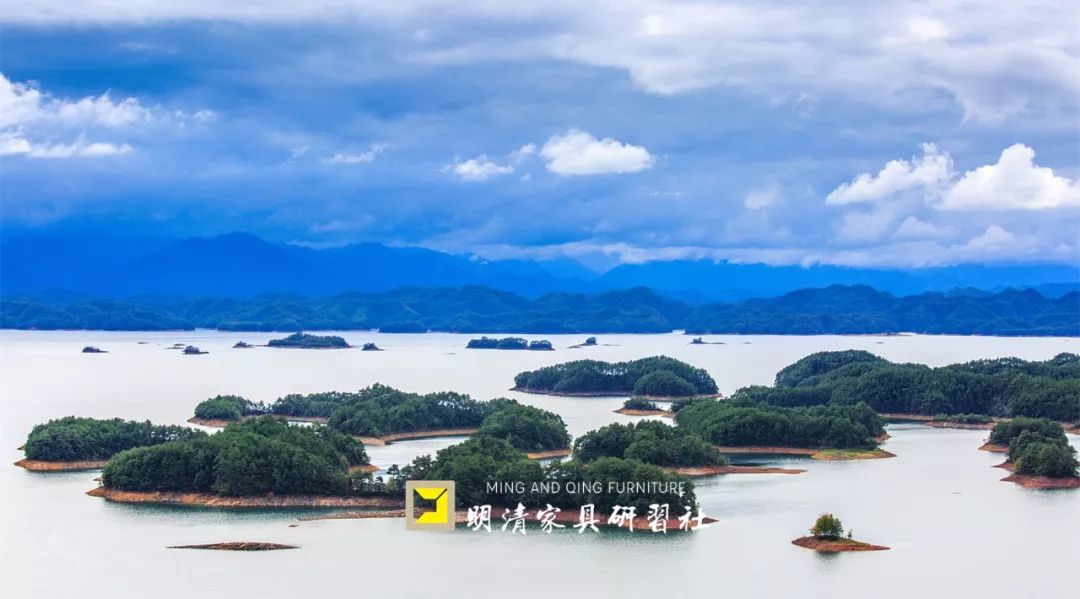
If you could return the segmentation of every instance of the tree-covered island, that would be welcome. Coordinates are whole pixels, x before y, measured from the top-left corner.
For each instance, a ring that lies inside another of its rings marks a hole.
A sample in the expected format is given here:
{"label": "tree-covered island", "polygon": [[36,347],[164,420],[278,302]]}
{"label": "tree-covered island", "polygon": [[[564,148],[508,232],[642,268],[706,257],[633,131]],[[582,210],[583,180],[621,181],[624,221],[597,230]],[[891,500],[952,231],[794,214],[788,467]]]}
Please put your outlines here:
{"label": "tree-covered island", "polygon": [[327,335],[316,335],[298,332],[283,338],[270,340],[267,345],[270,347],[281,348],[322,349],[331,349],[350,348],[351,346],[341,336]]}
{"label": "tree-covered island", "polygon": [[547,452],[569,448],[570,440],[565,423],[557,414],[504,398],[483,402],[458,393],[444,392],[421,394],[402,391],[382,384],[375,384],[355,392],[324,392],[308,394],[291,394],[280,398],[268,406],[236,396],[219,396],[203,401],[195,408],[195,423],[218,426],[267,413],[290,420],[324,422],[334,429],[372,444],[419,437],[475,434],[506,439],[519,449],[528,452]]}
{"label": "tree-covered island", "polygon": [[675,420],[678,426],[699,435],[708,442],[721,447],[721,453],[784,453],[809,455],[817,459],[860,459],[893,456],[878,447],[878,439],[885,435],[882,418],[866,404],[799,407],[781,407],[754,402],[744,398],[728,400],[703,399],[692,402],[675,413]]}
{"label": "tree-covered island", "polygon": [[706,371],[667,356],[657,356],[626,362],[612,363],[594,360],[577,360],[520,373],[515,378],[514,390],[533,393],[576,396],[611,396],[630,395],[652,397],[683,397],[705,395],[715,395],[717,391],[716,383]]}
{"label": "tree-covered island", "polygon": [[28,436],[23,448],[26,458],[15,464],[30,470],[41,471],[52,471],[98,469],[117,453],[133,448],[203,437],[205,433],[187,427],[154,425],[149,422],[126,421],[121,419],[98,419],[69,416],[34,426]]}
{"label": "tree-covered island", "polygon": [[371,470],[363,444],[326,426],[298,426],[274,417],[266,416],[231,424],[216,434],[130,450],[117,454],[104,469],[100,486],[88,494],[114,501],[140,503],[186,504],[226,507],[399,507],[404,503],[399,489],[368,477]]}
{"label": "tree-covered island", "polygon": [[991,431],[988,441],[990,448],[1005,447],[1007,452],[1007,462],[1001,466],[1011,470],[1015,473],[1003,479],[1030,488],[1080,488],[1076,450],[1071,446],[1061,424],[1050,420],[1019,417],[1009,421],[996,424]]}
{"label": "tree-covered island", "polygon": [[1022,416],[1047,418],[1068,423],[1080,423],[1080,356],[1068,353],[1059,354],[1045,361],[1031,361],[1014,358],[989,359],[938,367],[915,364],[895,364],[864,350],[813,353],[779,371],[773,387],[755,386],[739,389],[732,398],[779,406],[846,405],[864,402],[880,413],[890,415],[962,415],[960,424],[968,424],[977,416],[1007,417]]}
{"label": "tree-covered island", "polygon": [[465,347],[469,349],[523,350],[546,351],[554,349],[550,341],[544,340],[538,340],[528,341],[523,338],[517,337],[491,338],[484,336],[477,339],[471,339]]}
{"label": "tree-covered island", "polygon": [[888,547],[861,542],[853,539],[850,530],[845,537],[845,532],[841,519],[830,513],[824,513],[817,518],[810,530],[810,536],[800,538],[792,541],[794,545],[826,553],[856,551],[867,551],[888,550]]}
{"label": "tree-covered island", "polygon": [[224,423],[238,421],[245,417],[261,415],[268,413],[268,407],[262,403],[256,403],[236,395],[219,395],[203,401],[198,404],[194,411],[194,417],[189,422],[213,426],[224,425]]}

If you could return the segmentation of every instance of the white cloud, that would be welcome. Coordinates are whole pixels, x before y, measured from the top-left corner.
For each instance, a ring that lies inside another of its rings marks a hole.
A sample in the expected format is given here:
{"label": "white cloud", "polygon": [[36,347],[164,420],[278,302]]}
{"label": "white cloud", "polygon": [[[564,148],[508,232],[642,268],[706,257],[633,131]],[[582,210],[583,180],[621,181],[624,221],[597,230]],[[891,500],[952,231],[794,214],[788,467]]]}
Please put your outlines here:
{"label": "white cloud", "polygon": [[514,160],[518,162],[526,158],[535,154],[537,150],[537,146],[531,142],[524,145],[517,150],[513,151],[510,156]]}
{"label": "white cloud", "polygon": [[923,144],[923,155],[910,160],[891,160],[877,174],[863,173],[829,193],[824,202],[829,205],[842,205],[874,202],[878,203],[902,199],[909,192],[920,195],[926,203],[941,210],[969,211],[1034,210],[1080,207],[1080,184],[1065,177],[1056,175],[1052,169],[1034,165],[1035,150],[1023,144],[1015,144],[1003,150],[996,164],[980,166],[960,176],[954,171],[952,158],[932,144]]}
{"label": "white cloud", "polygon": [[23,155],[32,158],[62,158],[85,157],[99,157],[130,154],[134,149],[128,144],[118,144],[103,142],[89,142],[81,137],[74,142],[68,144],[58,143],[34,143],[16,132],[1,132],[0,137],[0,156]]}
{"label": "white cloud", "polygon": [[952,158],[946,153],[940,152],[934,144],[922,144],[923,155],[909,160],[894,160],[889,162],[875,175],[867,173],[861,174],[848,183],[842,184],[826,196],[826,204],[837,205],[880,201],[912,189],[933,190],[947,182],[952,174]]}
{"label": "white cloud", "polygon": [[750,191],[744,198],[744,206],[750,210],[760,210],[775,205],[781,201],[781,188],[777,185],[771,185],[764,188]]}
{"label": "white cloud", "polygon": [[514,172],[514,167],[509,165],[500,165],[491,160],[485,154],[480,156],[460,162],[444,167],[443,171],[451,171],[462,180],[471,182],[482,181],[498,176],[508,174]]}
{"label": "white cloud", "polygon": [[949,233],[948,229],[941,227],[929,222],[922,220],[915,216],[908,216],[905,220],[900,223],[893,235],[894,239],[902,239],[904,240],[938,238]]}
{"label": "white cloud", "polygon": [[0,127],[10,127],[45,122],[87,126],[94,125],[113,128],[129,126],[151,119],[151,111],[142,105],[138,99],[129,97],[115,102],[107,91],[99,96],[89,96],[74,101],[55,98],[26,83],[13,82],[0,72]]}
{"label": "white cloud", "polygon": [[966,172],[942,197],[939,207],[945,210],[1040,210],[1070,207],[1080,207],[1080,184],[1065,177],[1055,175],[1052,169],[1034,165],[1035,150],[1021,144],[1016,144],[1003,150],[997,162],[992,165],[985,165]]}
{"label": "white cloud", "polygon": [[644,147],[623,143],[612,138],[597,139],[588,132],[573,129],[562,135],[552,136],[543,146],[539,153],[548,161],[546,166],[549,171],[562,175],[589,175],[613,173],[632,173],[648,169],[653,166],[655,159]]}
{"label": "white cloud", "polygon": [[[322,160],[322,162],[327,164],[344,165],[366,164],[374,161],[378,155],[384,151],[386,146],[382,144],[373,144],[365,152],[339,152],[328,158]],[[302,152],[293,158],[303,154]]]}

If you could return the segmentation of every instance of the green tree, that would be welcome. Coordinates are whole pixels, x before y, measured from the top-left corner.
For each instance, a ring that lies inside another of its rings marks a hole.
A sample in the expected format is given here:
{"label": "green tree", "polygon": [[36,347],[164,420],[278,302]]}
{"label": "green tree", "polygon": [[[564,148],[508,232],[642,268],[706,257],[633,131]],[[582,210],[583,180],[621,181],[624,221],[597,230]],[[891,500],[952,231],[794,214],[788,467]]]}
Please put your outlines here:
{"label": "green tree", "polygon": [[822,513],[816,520],[809,532],[814,536],[832,538],[838,538],[844,535],[844,529],[840,519],[830,513]]}

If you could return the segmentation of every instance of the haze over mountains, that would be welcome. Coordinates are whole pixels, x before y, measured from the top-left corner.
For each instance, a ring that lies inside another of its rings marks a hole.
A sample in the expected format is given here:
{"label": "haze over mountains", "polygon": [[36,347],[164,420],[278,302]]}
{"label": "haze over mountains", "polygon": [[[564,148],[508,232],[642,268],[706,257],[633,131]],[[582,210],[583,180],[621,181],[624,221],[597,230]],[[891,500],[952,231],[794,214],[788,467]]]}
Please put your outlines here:
{"label": "haze over mountains", "polygon": [[271,243],[245,233],[171,241],[158,238],[110,238],[52,233],[5,237],[0,242],[0,292],[6,296],[21,294],[65,294],[98,297],[128,297],[146,295],[194,297],[247,297],[276,292],[318,297],[346,292],[378,292],[404,287],[437,287],[484,286],[532,297],[551,292],[599,292],[645,286],[668,296],[695,303],[777,296],[797,289],[835,285],[866,285],[898,296],[968,287],[991,291],[1012,287],[1031,287],[1055,298],[1080,286],[1080,268],[1059,264],[963,265],[912,270],[890,270],[827,266],[778,266],[685,260],[625,264],[600,274],[572,261],[487,260],[473,255],[456,255],[416,247],[392,247],[370,243],[323,249]]}

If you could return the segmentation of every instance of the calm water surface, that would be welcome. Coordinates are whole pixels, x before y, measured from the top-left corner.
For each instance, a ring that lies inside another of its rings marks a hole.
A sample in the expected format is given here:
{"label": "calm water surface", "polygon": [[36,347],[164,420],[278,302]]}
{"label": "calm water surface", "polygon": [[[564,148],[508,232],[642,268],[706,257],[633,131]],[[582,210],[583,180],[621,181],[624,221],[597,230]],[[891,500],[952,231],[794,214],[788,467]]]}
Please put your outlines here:
{"label": "calm water surface", "polygon": [[[0,488],[3,493],[0,596],[158,597],[225,596],[297,597],[346,596],[420,597],[437,587],[448,597],[651,597],[679,595],[730,597],[1063,597],[1075,594],[1076,566],[1080,561],[1080,491],[1032,492],[1001,481],[1000,456],[976,450],[986,433],[896,425],[886,446],[898,459],[840,463],[780,458],[768,461],[809,469],[802,475],[740,475],[700,480],[697,491],[705,512],[721,521],[697,534],[666,537],[614,533],[511,536],[501,533],[407,534],[396,520],[296,522],[297,511],[240,512],[122,506],[85,496],[98,473],[35,474],[0,466]],[[560,413],[575,436],[609,422],[634,420],[612,413],[622,400],[556,398],[507,392],[517,371],[582,357],[619,361],[664,353],[707,369],[725,394],[747,384],[769,384],[778,369],[812,351],[864,348],[892,360],[939,364],[1004,355],[1042,360],[1062,351],[1080,352],[1080,340],[976,337],[712,337],[724,345],[690,346],[682,335],[599,335],[602,347],[566,349],[586,336],[549,336],[557,352],[464,351],[467,335],[342,333],[352,344],[374,341],[387,352],[230,349],[237,339],[260,344],[276,335],[208,332],[166,333],[30,332],[0,331],[0,446],[11,463],[32,424],[66,415],[150,419],[158,423],[183,423],[199,400],[228,392],[268,402],[285,393],[356,389],[378,381],[412,391],[457,390],[482,399],[505,395]],[[835,511],[862,540],[892,546],[892,551],[826,557],[790,545],[821,511]],[[167,545],[254,539],[300,545],[299,550],[251,554],[168,550]],[[459,441],[437,438],[368,449],[373,462],[386,468]],[[164,347],[176,342],[196,344],[210,354],[186,357]],[[97,345],[110,354],[82,355],[83,345]]]}

